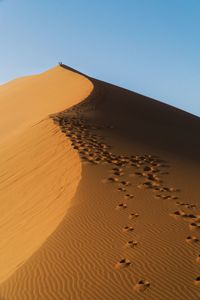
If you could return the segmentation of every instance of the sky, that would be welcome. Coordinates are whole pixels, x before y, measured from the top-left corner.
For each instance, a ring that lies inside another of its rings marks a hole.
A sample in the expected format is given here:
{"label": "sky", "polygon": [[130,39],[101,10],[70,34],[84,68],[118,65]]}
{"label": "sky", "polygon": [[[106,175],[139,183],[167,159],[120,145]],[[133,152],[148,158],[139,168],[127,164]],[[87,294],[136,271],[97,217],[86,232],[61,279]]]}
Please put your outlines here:
{"label": "sky", "polygon": [[1,0],[0,5],[0,80],[1,84],[18,77],[42,72],[56,65],[59,61],[93,77],[115,84],[172,105],[194,114],[200,116],[200,0],[194,0],[63,0]]}

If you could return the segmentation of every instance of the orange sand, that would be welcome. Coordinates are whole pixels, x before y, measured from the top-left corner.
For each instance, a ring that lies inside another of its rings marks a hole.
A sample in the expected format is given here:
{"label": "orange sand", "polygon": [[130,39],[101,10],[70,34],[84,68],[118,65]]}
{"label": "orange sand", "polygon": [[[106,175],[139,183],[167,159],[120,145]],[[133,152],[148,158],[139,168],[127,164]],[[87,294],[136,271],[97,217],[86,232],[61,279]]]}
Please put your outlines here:
{"label": "orange sand", "polygon": [[1,245],[0,250],[0,282],[4,281],[38,249],[55,229],[65,215],[71,199],[74,194],[81,176],[81,167],[79,157],[72,149],[69,141],[67,141],[56,125],[47,117],[49,113],[55,112],[75,104],[88,95],[92,89],[92,84],[86,79],[77,74],[56,67],[51,70],[39,75],[15,80],[0,87],[0,99],[1,107],[0,130],[1,143],[0,156],[0,228]]}
{"label": "orange sand", "polygon": [[[64,66],[55,68],[41,75],[14,81],[0,88],[0,98],[4,112],[0,121],[6,129],[2,131],[2,146],[0,152],[0,207],[1,211],[0,222],[1,245],[0,250],[0,295],[2,299],[31,300],[71,299],[76,300],[125,300],[133,299],[154,300],[196,300],[200,299],[200,285],[197,278],[200,274],[198,259],[200,240],[200,232],[189,224],[199,221],[200,210],[199,193],[199,163],[200,143],[198,137],[200,130],[200,119],[170,106],[109,84],[84,76]],[[74,105],[73,110],[57,113]],[[174,212],[185,210],[181,216],[177,216]],[[14,114],[14,108],[20,110],[20,115]],[[197,237],[191,241],[188,236]],[[46,117],[51,114],[51,119]]]}

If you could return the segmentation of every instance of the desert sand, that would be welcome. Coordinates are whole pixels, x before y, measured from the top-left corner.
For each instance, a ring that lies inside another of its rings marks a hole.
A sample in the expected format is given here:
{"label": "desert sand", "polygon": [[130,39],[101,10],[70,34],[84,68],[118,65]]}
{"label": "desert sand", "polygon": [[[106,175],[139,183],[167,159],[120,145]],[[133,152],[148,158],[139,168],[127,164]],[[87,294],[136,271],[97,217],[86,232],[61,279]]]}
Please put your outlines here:
{"label": "desert sand", "polygon": [[33,300],[60,299],[87,300],[100,299],[104,300],[141,299],[147,300],[189,299],[200,300],[200,207],[199,192],[200,142],[199,138],[200,126],[200,118],[160,102],[124,89],[89,77],[63,65],[41,74],[15,80],[0,87],[1,116],[0,121],[0,234],[1,241],[0,252],[0,300]]}

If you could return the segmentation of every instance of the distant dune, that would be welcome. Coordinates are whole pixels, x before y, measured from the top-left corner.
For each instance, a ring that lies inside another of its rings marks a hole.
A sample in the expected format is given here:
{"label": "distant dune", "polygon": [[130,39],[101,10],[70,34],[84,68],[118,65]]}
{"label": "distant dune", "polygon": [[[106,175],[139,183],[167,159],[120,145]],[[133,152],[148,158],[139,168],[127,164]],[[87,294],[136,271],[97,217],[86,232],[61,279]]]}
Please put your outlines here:
{"label": "distant dune", "polygon": [[1,116],[0,121],[0,235],[1,239],[0,254],[0,300],[45,300],[49,299],[100,300],[142,299],[147,300],[189,299],[196,300],[200,299],[200,269],[199,265],[200,229],[199,172],[200,158],[200,118],[160,102],[104,82],[91,78],[62,64],[42,74],[14,80],[0,87]]}

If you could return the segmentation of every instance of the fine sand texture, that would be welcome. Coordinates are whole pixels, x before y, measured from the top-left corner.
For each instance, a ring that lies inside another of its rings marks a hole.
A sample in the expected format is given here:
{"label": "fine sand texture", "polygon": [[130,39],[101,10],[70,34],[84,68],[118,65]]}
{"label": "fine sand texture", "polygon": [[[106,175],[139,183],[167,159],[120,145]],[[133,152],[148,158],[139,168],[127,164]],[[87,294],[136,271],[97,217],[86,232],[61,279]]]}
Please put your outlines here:
{"label": "fine sand texture", "polygon": [[17,80],[0,87],[0,98],[4,112],[0,120],[2,132],[2,145],[0,151],[0,235],[1,239],[0,256],[0,300],[7,300],[61,300],[101,300],[127,300],[131,299],[158,300],[200,300],[200,206],[199,193],[200,141],[198,137],[200,130],[200,118],[154,100],[81,74],[62,65],[40,75]]}
{"label": "fine sand texture", "polygon": [[69,140],[64,137],[58,126],[54,125],[48,116],[51,113],[78,102],[89,94],[93,87],[91,83],[85,78],[62,68],[57,67],[40,75],[16,80],[0,87],[1,116],[0,121],[0,206],[0,236],[1,240],[0,249],[0,283],[4,281],[22,265],[44,242],[55,229],[64,217],[81,178],[81,163],[78,155],[73,149]]}

